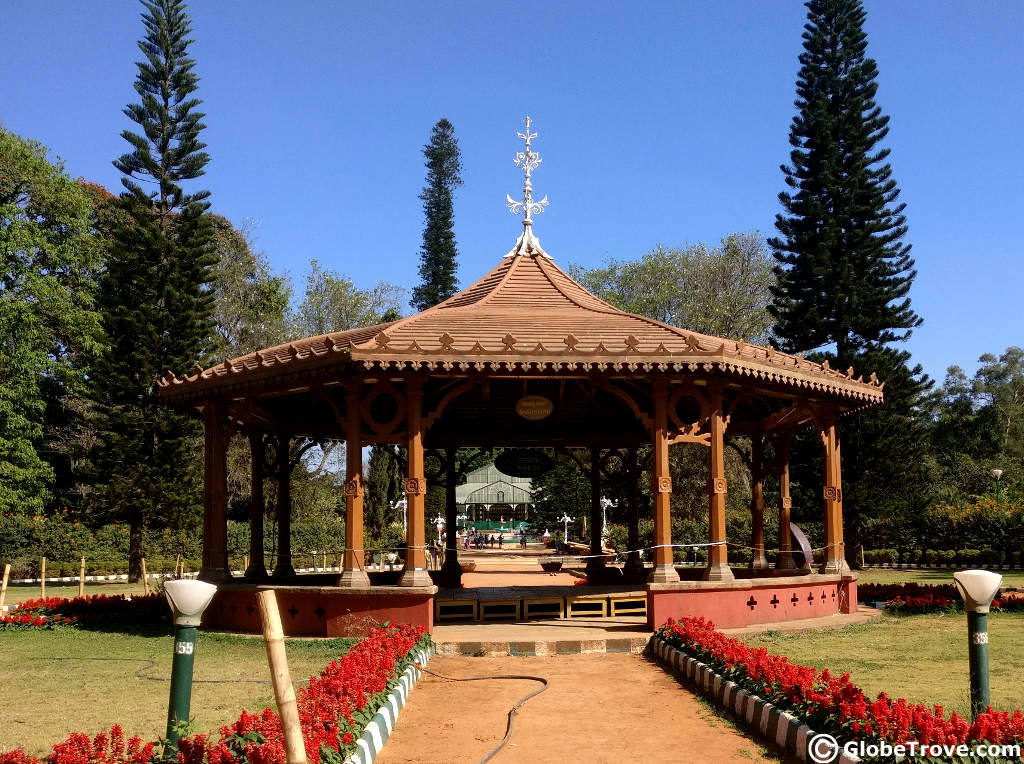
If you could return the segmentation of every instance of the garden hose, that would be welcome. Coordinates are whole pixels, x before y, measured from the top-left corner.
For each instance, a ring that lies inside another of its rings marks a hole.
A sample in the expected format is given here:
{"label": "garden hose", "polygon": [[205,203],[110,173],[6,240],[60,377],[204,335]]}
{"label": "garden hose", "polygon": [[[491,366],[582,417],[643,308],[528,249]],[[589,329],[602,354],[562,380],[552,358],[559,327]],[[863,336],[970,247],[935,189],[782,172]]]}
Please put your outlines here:
{"label": "garden hose", "polygon": [[[48,657],[34,659],[42,661],[83,661],[106,662],[132,662],[145,664],[137,669],[134,674],[136,678],[150,681],[169,682],[171,677],[164,677],[150,676],[147,672],[157,665],[157,661],[152,659],[142,659],[107,657]],[[193,679],[191,684],[272,684],[271,680],[248,679],[222,680],[210,679]],[[292,684],[300,684],[310,681],[307,679],[295,679]]]}
{"label": "garden hose", "polygon": [[477,763],[484,764],[492,759],[508,742],[512,735],[514,719],[517,712],[528,700],[542,693],[548,689],[549,683],[546,678],[529,675],[513,675],[509,674],[497,675],[484,675],[460,678],[443,675],[426,668],[419,663],[415,663],[416,668],[426,673],[444,680],[456,682],[500,679],[525,680],[540,682],[543,686],[529,693],[518,700],[509,710],[506,733],[500,744]]}

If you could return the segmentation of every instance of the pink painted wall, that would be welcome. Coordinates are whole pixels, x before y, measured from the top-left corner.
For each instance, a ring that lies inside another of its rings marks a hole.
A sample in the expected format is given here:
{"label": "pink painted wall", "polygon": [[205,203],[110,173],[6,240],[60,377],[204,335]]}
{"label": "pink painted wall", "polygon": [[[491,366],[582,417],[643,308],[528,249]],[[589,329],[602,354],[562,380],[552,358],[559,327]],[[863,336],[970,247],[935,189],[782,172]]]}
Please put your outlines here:
{"label": "pink painted wall", "polygon": [[831,615],[838,612],[851,613],[856,611],[856,579],[848,579],[841,581],[795,582],[790,579],[775,586],[762,587],[744,586],[741,581],[729,586],[717,587],[707,583],[701,589],[649,590],[647,594],[648,626],[653,629],[659,627],[670,617],[677,619],[689,616],[699,616],[709,619],[719,628],[726,628]]}
{"label": "pink painted wall", "polygon": [[[289,636],[320,636],[335,637],[364,635],[371,626],[388,621],[394,621],[424,626],[430,632],[433,628],[433,596],[429,594],[371,594],[318,590],[296,591],[277,588],[277,599],[285,634]],[[261,633],[262,629],[256,601],[257,590],[224,588],[218,592],[203,617],[203,627],[246,633]]]}

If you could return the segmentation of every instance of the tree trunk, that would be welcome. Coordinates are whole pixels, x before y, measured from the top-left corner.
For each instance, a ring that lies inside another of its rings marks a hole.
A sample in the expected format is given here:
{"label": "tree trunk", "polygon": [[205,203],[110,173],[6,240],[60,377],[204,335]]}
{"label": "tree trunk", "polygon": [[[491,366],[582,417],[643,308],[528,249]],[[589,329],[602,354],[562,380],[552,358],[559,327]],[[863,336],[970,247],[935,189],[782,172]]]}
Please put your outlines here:
{"label": "tree trunk", "polygon": [[129,530],[128,577],[129,581],[137,583],[142,582],[142,559],[144,555],[143,540],[144,521],[141,507],[137,506],[132,508],[129,520]]}

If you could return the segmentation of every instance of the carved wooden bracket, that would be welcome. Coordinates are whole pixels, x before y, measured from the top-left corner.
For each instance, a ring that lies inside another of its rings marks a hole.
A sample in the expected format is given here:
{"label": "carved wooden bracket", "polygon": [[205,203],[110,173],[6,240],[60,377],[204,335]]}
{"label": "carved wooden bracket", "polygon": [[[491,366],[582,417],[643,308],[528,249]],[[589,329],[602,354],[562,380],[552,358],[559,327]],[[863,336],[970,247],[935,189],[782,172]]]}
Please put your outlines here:
{"label": "carved wooden bracket", "polygon": [[840,502],[842,499],[841,487],[833,486],[828,485],[824,487],[823,493],[825,500],[830,501]]}
{"label": "carved wooden bracket", "polygon": [[658,493],[672,493],[672,479],[669,477],[662,477],[657,479],[656,489]]}
{"label": "carved wooden bracket", "polygon": [[347,497],[360,497],[364,495],[364,491],[361,479],[358,477],[347,480],[344,484],[344,495]]}
{"label": "carved wooden bracket", "polygon": [[787,496],[788,497],[782,497],[781,502],[781,507],[784,509],[792,509],[793,504],[792,503],[792,498]]}
{"label": "carved wooden bracket", "polygon": [[711,486],[713,494],[727,494],[727,482],[726,478],[714,478]]}
{"label": "carved wooden bracket", "polygon": [[427,487],[425,478],[406,478],[403,483],[405,493],[409,495],[425,495]]}

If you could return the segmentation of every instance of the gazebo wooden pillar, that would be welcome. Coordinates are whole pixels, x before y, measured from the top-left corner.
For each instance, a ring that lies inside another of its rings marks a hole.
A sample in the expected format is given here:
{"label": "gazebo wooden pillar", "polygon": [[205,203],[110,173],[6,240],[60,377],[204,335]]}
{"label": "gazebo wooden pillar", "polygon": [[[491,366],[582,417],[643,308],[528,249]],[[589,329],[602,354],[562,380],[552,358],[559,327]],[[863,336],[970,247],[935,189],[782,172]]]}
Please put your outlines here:
{"label": "gazebo wooden pillar", "polygon": [[724,581],[733,579],[733,575],[728,565],[728,556],[726,543],[726,525],[725,508],[727,489],[727,483],[724,470],[724,442],[725,420],[723,410],[723,396],[720,384],[711,386],[709,399],[710,405],[709,420],[710,436],[708,489],[709,497],[709,545],[708,564],[703,574],[703,579],[710,581]]}
{"label": "gazebo wooden pillar", "polygon": [[777,444],[778,451],[776,455],[777,460],[779,487],[779,555],[776,565],[776,569],[783,570],[789,570],[797,567],[792,554],[792,546],[790,529],[792,502],[790,491],[790,479],[789,454],[793,433],[789,431],[782,434]]}
{"label": "gazebo wooden pillar", "polygon": [[751,510],[752,532],[752,554],[751,569],[767,569],[768,565],[765,552],[764,523],[765,504],[764,499],[764,436],[759,434],[751,437],[751,471],[752,489]]}
{"label": "gazebo wooden pillar", "polygon": [[403,586],[432,586],[432,581],[427,570],[425,550],[425,503],[426,485],[424,461],[422,415],[423,399],[423,383],[420,377],[412,377],[406,383],[407,411],[407,476],[404,485],[407,496],[407,531],[405,561],[405,569],[399,583]]}
{"label": "gazebo wooden pillar", "polygon": [[265,497],[264,491],[265,455],[263,432],[253,429],[248,433],[251,458],[251,487],[249,509],[250,536],[249,541],[249,564],[244,574],[247,579],[260,580],[268,578],[268,573],[265,565],[264,548],[264,537]]}
{"label": "gazebo wooden pillar", "polygon": [[652,381],[653,410],[652,429],[653,459],[652,491],[654,495],[654,568],[648,580],[651,583],[677,582],[679,578],[673,563],[673,550],[671,544],[671,519],[670,514],[672,483],[669,468],[667,428],[667,381],[659,376]]}
{"label": "gazebo wooden pillar", "polygon": [[628,522],[627,547],[629,551],[624,567],[624,573],[631,574],[639,574],[644,568],[639,549],[640,544],[639,535],[639,490],[638,475],[639,471],[637,453],[636,448],[627,448],[624,456],[626,468],[627,482],[625,497],[628,503]]}
{"label": "gazebo wooden pillar", "polygon": [[227,448],[228,432],[225,404],[219,400],[211,400],[203,407],[204,427],[204,534],[202,566],[199,576],[202,580],[215,582],[231,579],[231,574],[228,566],[226,514],[227,510]]}
{"label": "gazebo wooden pillar", "polygon": [[445,586],[456,588],[461,587],[461,567],[458,556],[457,521],[456,485],[458,478],[457,463],[457,449],[450,447],[445,450],[446,481],[445,486],[445,555],[442,570]]}
{"label": "gazebo wooden pillar", "polygon": [[822,572],[829,573],[849,574],[850,570],[846,561],[843,533],[842,498],[840,455],[840,444],[838,422],[838,412],[830,410],[825,417],[822,426],[822,437],[825,453],[825,483],[824,487],[825,513],[825,540],[826,548],[825,561]]}
{"label": "gazebo wooden pillar", "polygon": [[339,586],[368,587],[370,582],[365,569],[363,501],[364,497],[364,487],[362,477],[362,459],[360,393],[359,381],[346,387],[346,413],[345,424],[346,446],[346,481],[344,485],[346,536],[343,560],[343,569],[339,581]]}
{"label": "gazebo wooden pillar", "polygon": [[296,575],[292,562],[291,539],[290,531],[292,510],[290,477],[291,473],[291,463],[289,453],[291,435],[279,434],[277,438],[276,464],[275,468],[278,486],[277,495],[278,543],[277,561],[273,573],[274,578],[288,578]]}
{"label": "gazebo wooden pillar", "polygon": [[603,528],[603,518],[601,502],[601,471],[600,466],[601,448],[591,445],[590,450],[590,513],[591,533],[590,550],[586,565],[588,576],[600,577],[605,570],[605,564],[602,554],[602,540],[601,535]]}

